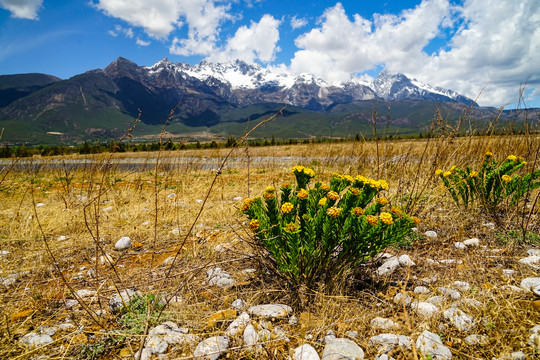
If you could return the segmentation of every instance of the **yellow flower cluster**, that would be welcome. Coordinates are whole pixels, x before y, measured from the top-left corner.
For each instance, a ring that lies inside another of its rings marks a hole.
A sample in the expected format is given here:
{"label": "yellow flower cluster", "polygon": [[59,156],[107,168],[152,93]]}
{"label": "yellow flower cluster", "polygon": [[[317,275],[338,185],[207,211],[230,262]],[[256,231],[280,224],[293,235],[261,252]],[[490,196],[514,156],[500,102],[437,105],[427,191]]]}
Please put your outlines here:
{"label": "yellow flower cluster", "polygon": [[268,185],[265,189],[266,192],[270,193],[275,192],[275,187],[271,185],[269,187]]}
{"label": "yellow flower cluster", "polygon": [[376,199],[376,202],[381,205],[385,205],[388,204],[388,200],[386,198],[382,197]]}
{"label": "yellow flower cluster", "polygon": [[485,157],[492,157],[493,155],[493,153],[488,151],[488,152],[485,153]]}
{"label": "yellow flower cluster", "polygon": [[330,200],[334,200],[334,201],[338,199],[339,197],[339,196],[336,192],[332,191],[331,191],[326,195]]}
{"label": "yellow flower cluster", "polygon": [[402,212],[399,208],[395,207],[393,207],[389,210],[395,215],[400,215]]}
{"label": "yellow flower cluster", "polygon": [[359,188],[353,187],[351,188],[350,189],[351,193],[355,196],[359,196],[361,191]]}
{"label": "yellow flower cluster", "polygon": [[503,175],[501,178],[502,181],[506,183],[510,182],[511,180],[512,182],[512,177],[508,175]]}
{"label": "yellow flower cluster", "polygon": [[477,178],[478,176],[478,172],[474,171],[471,171],[468,176],[470,178]]}
{"label": "yellow flower cluster", "polygon": [[331,190],[330,189],[330,186],[328,184],[322,183],[321,182],[320,189],[320,190],[327,191]]}
{"label": "yellow flower cluster", "polygon": [[367,215],[366,218],[367,222],[371,225],[374,226],[378,224],[378,217],[371,215]]}
{"label": "yellow flower cluster", "polygon": [[275,199],[276,196],[275,195],[273,192],[264,192],[263,195],[264,199],[268,200]]}
{"label": "yellow flower cluster", "polygon": [[244,199],[242,204],[240,208],[243,211],[247,211],[250,207],[254,200],[253,198],[247,198],[245,199]]}
{"label": "yellow flower cluster", "polygon": [[379,216],[382,222],[386,224],[386,225],[390,225],[393,223],[393,219],[391,214],[386,212],[384,212],[379,215]]}
{"label": "yellow flower cluster", "polygon": [[304,167],[304,166],[297,165],[292,168],[292,172],[295,173],[303,173],[307,175],[312,178],[315,176],[315,172],[312,169]]}
{"label": "yellow flower cluster", "polygon": [[365,213],[363,209],[359,207],[355,207],[353,210],[353,213],[357,216],[365,215],[363,214]]}
{"label": "yellow flower cluster", "polygon": [[357,175],[354,179],[354,180],[363,184],[367,186],[369,186],[377,190],[388,190],[389,186],[389,184],[384,180],[376,180],[368,178],[365,177],[361,175]]}
{"label": "yellow flower cluster", "polygon": [[285,226],[284,230],[291,233],[297,230],[298,229],[298,225],[296,223],[292,222]]}
{"label": "yellow flower cluster", "polygon": [[518,160],[518,158],[514,155],[509,155],[507,158],[507,160],[514,161],[514,162]]}
{"label": "yellow flower cluster", "polygon": [[446,171],[443,173],[443,177],[447,178],[448,177],[453,173],[450,171]]}
{"label": "yellow flower cluster", "polygon": [[281,209],[282,213],[283,213],[287,214],[291,212],[294,208],[293,204],[289,202],[285,202],[287,203],[282,204]]}
{"label": "yellow flower cluster", "polygon": [[309,195],[309,193],[304,189],[300,189],[297,193],[297,197],[302,200],[306,199]]}
{"label": "yellow flower cluster", "polygon": [[416,225],[418,225],[420,223],[420,219],[418,217],[414,217],[415,216],[411,217],[411,218]]}
{"label": "yellow flower cluster", "polygon": [[352,176],[348,175],[344,175],[343,177],[347,182],[347,183],[351,184],[354,180],[354,178]]}
{"label": "yellow flower cluster", "polygon": [[325,197],[324,197],[320,199],[318,203],[321,206],[325,206],[328,199]]}
{"label": "yellow flower cluster", "polygon": [[435,172],[435,175],[438,176],[443,173],[443,170],[439,169],[438,168]]}
{"label": "yellow flower cluster", "polygon": [[341,208],[333,207],[329,207],[326,212],[328,216],[335,218],[339,217],[339,216],[341,213],[342,209]]}
{"label": "yellow flower cluster", "polygon": [[259,220],[254,219],[250,221],[249,225],[250,229],[255,230],[256,230],[260,227],[260,223]]}

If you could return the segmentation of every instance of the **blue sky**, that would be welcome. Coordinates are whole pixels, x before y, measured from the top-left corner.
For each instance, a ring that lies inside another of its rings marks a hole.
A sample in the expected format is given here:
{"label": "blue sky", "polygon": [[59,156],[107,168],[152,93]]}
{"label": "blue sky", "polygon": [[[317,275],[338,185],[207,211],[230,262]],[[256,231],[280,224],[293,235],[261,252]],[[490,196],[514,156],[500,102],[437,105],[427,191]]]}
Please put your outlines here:
{"label": "blue sky", "polygon": [[430,84],[452,89],[472,98],[479,96],[480,105],[499,106],[516,103],[521,85],[526,84],[526,105],[540,107],[540,0],[480,0],[368,1],[360,0],[328,1],[232,0],[0,0],[0,74],[39,72],[66,78],[92,69],[103,68],[120,55],[142,65],[150,66],[165,57],[174,62],[198,63],[202,60],[221,62],[239,59],[296,73],[309,72],[333,82],[347,81],[353,76],[375,76],[383,67],[392,72],[400,72]]}

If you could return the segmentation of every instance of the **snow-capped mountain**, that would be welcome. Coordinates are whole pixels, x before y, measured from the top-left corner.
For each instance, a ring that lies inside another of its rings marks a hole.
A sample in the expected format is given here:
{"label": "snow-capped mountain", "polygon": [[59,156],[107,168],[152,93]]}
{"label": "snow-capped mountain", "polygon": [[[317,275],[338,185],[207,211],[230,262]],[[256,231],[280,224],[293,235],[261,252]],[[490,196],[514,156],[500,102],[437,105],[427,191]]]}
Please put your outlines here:
{"label": "snow-capped mountain", "polygon": [[224,86],[233,97],[228,99],[243,104],[258,102],[283,102],[302,107],[318,110],[336,103],[345,103],[358,100],[371,100],[375,99],[390,100],[429,100],[447,102],[461,102],[469,104],[473,101],[453,91],[425,84],[415,79],[411,79],[403,74],[391,74],[384,69],[372,82],[361,80],[338,84],[331,84],[326,81],[311,74],[294,74],[283,68],[263,67],[257,64],[248,64],[240,60],[228,63],[210,63],[204,61],[197,65],[190,65],[186,63],[180,63],[174,64],[165,58],[152,66],[143,68],[151,78],[164,73],[174,74],[181,79],[194,78],[210,86]]}

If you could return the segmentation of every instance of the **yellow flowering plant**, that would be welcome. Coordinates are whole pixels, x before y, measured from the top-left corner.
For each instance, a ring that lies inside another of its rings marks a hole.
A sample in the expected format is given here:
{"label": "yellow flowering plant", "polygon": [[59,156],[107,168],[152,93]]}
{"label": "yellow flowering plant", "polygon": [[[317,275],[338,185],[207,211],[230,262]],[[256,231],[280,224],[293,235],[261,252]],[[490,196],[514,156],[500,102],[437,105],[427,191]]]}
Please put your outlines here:
{"label": "yellow flowering plant", "polygon": [[418,219],[410,216],[396,207],[391,208],[386,198],[380,196],[382,191],[388,190],[389,186],[386,181],[370,179],[362,176],[353,177],[349,175],[332,174],[329,183],[317,182],[310,188],[310,182],[315,176],[314,170],[296,165],[292,170],[297,182],[296,187],[286,184],[278,190],[267,187],[262,197],[245,200],[239,209],[249,218],[256,242],[267,250],[273,266],[298,286],[302,284],[312,289],[319,281],[341,276],[365,262],[390,245],[397,243],[415,226]]}
{"label": "yellow flowering plant", "polygon": [[456,204],[465,209],[478,202],[487,213],[495,217],[500,211],[500,205],[507,199],[510,206],[514,206],[521,198],[534,189],[540,187],[540,170],[523,173],[518,172],[527,164],[523,158],[510,154],[505,160],[497,161],[492,152],[486,152],[481,168],[477,171],[471,170],[468,166],[463,170],[454,166],[448,171],[437,170],[435,174],[441,179]]}

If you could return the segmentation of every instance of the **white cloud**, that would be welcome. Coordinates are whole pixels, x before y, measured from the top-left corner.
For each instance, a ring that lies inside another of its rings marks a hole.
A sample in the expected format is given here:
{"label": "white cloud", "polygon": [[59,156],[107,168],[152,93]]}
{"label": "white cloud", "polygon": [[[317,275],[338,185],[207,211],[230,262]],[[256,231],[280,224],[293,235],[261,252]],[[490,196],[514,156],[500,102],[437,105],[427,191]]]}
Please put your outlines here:
{"label": "white cloud", "polygon": [[128,38],[133,38],[134,34],[132,29],[130,28],[125,28],[120,25],[115,25],[115,26],[114,30],[109,30],[108,32],[111,36],[116,37],[120,35],[123,35]]}
{"label": "white cloud", "polygon": [[214,49],[207,58],[208,61],[217,62],[222,62],[231,61],[237,59],[243,60],[249,63],[253,63],[256,59],[266,63],[274,60],[276,52],[280,50],[276,43],[279,41],[279,29],[280,21],[270,15],[265,14],[258,23],[252,21],[249,27],[243,26],[238,28],[234,36],[228,39],[224,47],[220,49]]}
{"label": "white cloud", "polygon": [[140,46],[147,46],[151,44],[151,42],[150,41],[146,41],[141,39],[137,37],[136,40],[136,44]]}
{"label": "white cloud", "polygon": [[36,20],[38,19],[38,11],[42,5],[43,0],[0,0],[0,7],[5,9],[11,12],[11,16],[17,18],[29,19]]}
{"label": "white cloud", "polygon": [[224,5],[216,5],[214,0],[155,0],[151,1],[141,0],[99,0],[95,6],[109,16],[121,19],[136,27],[142,27],[149,36],[159,39],[164,39],[173,31],[185,25],[188,27],[189,40],[214,41],[219,30],[219,23],[231,17],[227,12],[230,6]]}
{"label": "white cloud", "polygon": [[297,18],[296,15],[291,18],[290,23],[292,29],[298,29],[303,27],[307,25],[308,21],[306,19],[302,18]]}
{"label": "white cloud", "polygon": [[[297,38],[294,43],[300,48],[291,61],[290,68],[296,72],[310,72],[334,82],[347,81],[352,73],[361,73],[382,66],[393,72],[401,72],[428,83],[452,89],[474,99],[484,85],[489,84],[478,101],[483,105],[502,105],[517,98],[519,85],[528,80],[528,89],[533,89],[533,96],[540,95],[540,71],[537,63],[540,58],[540,0],[509,1],[493,0],[465,0],[462,5],[451,5],[448,0],[424,0],[420,5],[396,15],[374,15],[372,21],[355,14],[349,17],[341,4],[325,10],[320,20],[320,25]],[[445,48],[429,55],[423,50],[431,41],[444,40],[445,36],[451,37]]]}

